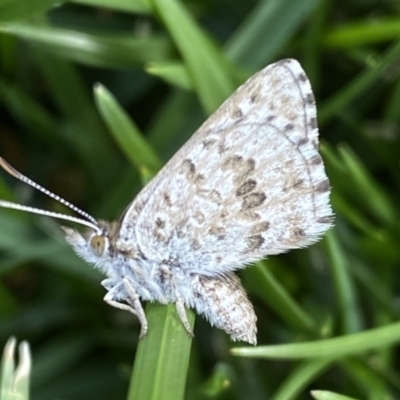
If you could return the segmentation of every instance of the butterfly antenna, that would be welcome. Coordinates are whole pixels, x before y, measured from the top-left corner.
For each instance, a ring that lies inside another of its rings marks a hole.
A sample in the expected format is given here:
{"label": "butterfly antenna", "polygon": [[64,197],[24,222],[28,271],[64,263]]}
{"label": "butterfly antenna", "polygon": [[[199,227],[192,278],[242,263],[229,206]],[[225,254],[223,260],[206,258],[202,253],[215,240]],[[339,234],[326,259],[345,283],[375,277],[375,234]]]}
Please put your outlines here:
{"label": "butterfly antenna", "polygon": [[82,224],[88,226],[97,231],[99,229],[97,221],[90,215],[59,196],[49,191],[22,174],[18,171],[2,158],[0,156],[0,166],[13,177],[27,184],[51,198],[52,198],[84,217],[86,220],[67,215],[26,206],[21,205],[2,200],[0,200],[0,206],[2,207],[15,209],[62,219]]}

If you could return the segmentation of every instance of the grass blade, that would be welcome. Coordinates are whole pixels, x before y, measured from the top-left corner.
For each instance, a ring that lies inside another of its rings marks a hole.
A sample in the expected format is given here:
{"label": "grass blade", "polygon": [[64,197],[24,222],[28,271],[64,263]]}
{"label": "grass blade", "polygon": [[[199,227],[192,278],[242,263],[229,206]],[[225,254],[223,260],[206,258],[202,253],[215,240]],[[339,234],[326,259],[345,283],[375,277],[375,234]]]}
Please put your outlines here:
{"label": "grass blade", "polygon": [[[148,304],[146,311],[149,327],[149,333],[139,341],[129,392],[127,400],[180,400],[184,398],[190,351],[192,340],[184,329],[173,304],[166,305]],[[194,313],[190,309],[187,313],[192,329],[194,321]]]}

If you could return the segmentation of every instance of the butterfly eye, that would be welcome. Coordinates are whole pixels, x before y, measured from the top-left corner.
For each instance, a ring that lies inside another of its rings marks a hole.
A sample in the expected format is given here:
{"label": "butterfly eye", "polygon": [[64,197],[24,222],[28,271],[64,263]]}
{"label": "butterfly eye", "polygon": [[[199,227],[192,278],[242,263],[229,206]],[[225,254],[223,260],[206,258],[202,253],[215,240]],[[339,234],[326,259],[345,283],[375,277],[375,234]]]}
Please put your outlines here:
{"label": "butterfly eye", "polygon": [[105,250],[106,244],[106,238],[103,236],[98,235],[94,235],[91,239],[89,244],[92,251],[94,255],[99,257],[103,255]]}

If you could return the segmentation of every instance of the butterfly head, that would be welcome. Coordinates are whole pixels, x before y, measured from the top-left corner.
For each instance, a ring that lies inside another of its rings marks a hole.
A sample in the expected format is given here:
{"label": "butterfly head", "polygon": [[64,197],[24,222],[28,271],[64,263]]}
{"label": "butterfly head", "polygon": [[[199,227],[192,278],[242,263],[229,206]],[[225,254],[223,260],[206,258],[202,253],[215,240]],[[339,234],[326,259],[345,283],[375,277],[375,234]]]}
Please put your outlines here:
{"label": "butterfly head", "polygon": [[69,227],[62,227],[67,241],[73,248],[77,254],[87,261],[94,264],[101,264],[107,260],[110,256],[110,243],[116,232],[118,223],[111,223],[104,221],[99,221],[98,224],[97,229],[89,228],[81,233],[78,231]]}

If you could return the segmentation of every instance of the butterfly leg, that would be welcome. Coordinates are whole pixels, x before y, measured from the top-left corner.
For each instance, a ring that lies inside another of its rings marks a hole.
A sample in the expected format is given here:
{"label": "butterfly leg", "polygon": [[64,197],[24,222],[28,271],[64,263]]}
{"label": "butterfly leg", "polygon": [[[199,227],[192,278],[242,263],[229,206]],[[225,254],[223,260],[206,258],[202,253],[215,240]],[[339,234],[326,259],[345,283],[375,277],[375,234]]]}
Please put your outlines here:
{"label": "butterfly leg", "polygon": [[[124,278],[122,282],[112,287],[104,297],[104,301],[108,304],[116,308],[126,311],[130,312],[137,316],[141,325],[140,338],[141,338],[146,334],[148,326],[146,317],[138,296],[134,289],[127,278]],[[115,300],[115,296],[121,289],[125,289],[128,294],[133,306],[126,304],[120,302]],[[101,283],[108,289],[110,287],[109,282],[106,280]]]}
{"label": "butterfly leg", "polygon": [[104,297],[104,301],[108,304],[114,307],[122,310],[131,312],[132,313],[137,316],[137,313],[135,309],[129,305],[116,301],[114,298],[116,294],[121,288],[122,284],[118,284],[111,289],[110,290]]}
{"label": "butterfly leg", "polygon": [[141,323],[141,329],[140,333],[139,338],[143,338],[146,334],[148,329],[148,325],[146,316],[140,301],[139,295],[136,292],[134,288],[130,282],[128,278],[123,278],[123,284],[126,291],[129,297],[132,302],[132,304],[140,323]]}
{"label": "butterfly leg", "polygon": [[180,297],[181,296],[177,295],[175,304],[178,315],[181,321],[183,326],[190,337],[194,338],[194,334],[192,330],[189,322],[187,316],[185,308],[184,303]]}
{"label": "butterfly leg", "polygon": [[160,272],[162,273],[164,280],[168,282],[175,293],[175,306],[179,317],[184,328],[190,337],[194,338],[194,335],[187,317],[184,302],[177,289],[174,279],[174,277],[170,269],[170,266],[166,264],[162,264],[160,267]]}

